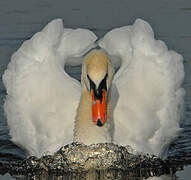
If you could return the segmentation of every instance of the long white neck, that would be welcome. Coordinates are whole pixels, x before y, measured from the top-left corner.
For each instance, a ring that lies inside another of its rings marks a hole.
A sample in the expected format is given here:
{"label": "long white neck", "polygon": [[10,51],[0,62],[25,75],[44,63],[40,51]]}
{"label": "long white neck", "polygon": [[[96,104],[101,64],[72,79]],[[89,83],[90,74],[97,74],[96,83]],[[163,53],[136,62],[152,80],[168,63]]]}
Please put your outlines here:
{"label": "long white neck", "polygon": [[107,120],[105,124],[101,127],[98,126],[93,123],[92,118],[92,111],[91,106],[92,108],[92,103],[91,96],[89,91],[83,91],[77,112],[74,131],[74,142],[80,142],[88,145],[96,143],[99,143],[112,142],[113,130],[113,123],[111,106],[110,105],[109,95],[108,93],[107,114]]}

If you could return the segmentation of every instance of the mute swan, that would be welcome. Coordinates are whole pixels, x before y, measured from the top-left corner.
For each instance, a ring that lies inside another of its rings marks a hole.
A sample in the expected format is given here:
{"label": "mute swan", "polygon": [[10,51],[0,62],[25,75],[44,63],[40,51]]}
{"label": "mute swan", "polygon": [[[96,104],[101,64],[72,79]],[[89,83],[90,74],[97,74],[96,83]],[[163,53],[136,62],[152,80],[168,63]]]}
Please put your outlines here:
{"label": "mute swan", "polygon": [[[51,22],[40,32],[36,34],[29,40],[24,42],[20,49],[14,53],[6,71],[3,76],[3,81],[7,90],[7,95],[4,106],[11,135],[14,142],[27,150],[31,155],[40,156],[44,154],[53,153],[62,146],[73,141],[79,141],[88,144],[102,142],[112,142],[122,145],[130,145],[136,150],[157,155],[161,155],[164,149],[177,135],[180,129],[179,124],[184,94],[184,90],[181,86],[184,76],[183,60],[182,56],[173,51],[169,51],[163,41],[155,40],[152,29],[149,24],[144,21],[139,19],[131,26],[127,26],[110,31],[96,44],[95,42],[97,38],[91,31],[83,29],[63,29],[62,20],[58,19]],[[63,70],[66,63],[73,64],[77,62],[69,57],[81,57],[98,44],[104,51],[95,50],[86,56],[83,66],[81,81],[82,83],[82,93],[80,83],[76,80],[72,78]],[[112,66],[109,59],[116,61],[115,57],[121,58],[121,64],[120,68],[113,78]]]}

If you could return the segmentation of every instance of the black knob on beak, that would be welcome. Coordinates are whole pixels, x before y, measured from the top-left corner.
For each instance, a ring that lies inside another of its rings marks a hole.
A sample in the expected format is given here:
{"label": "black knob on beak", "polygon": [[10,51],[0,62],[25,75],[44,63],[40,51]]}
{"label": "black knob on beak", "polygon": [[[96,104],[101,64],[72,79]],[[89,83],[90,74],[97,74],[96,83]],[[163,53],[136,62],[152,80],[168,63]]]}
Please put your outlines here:
{"label": "black knob on beak", "polygon": [[100,119],[97,120],[97,124],[99,127],[103,126],[103,125]]}

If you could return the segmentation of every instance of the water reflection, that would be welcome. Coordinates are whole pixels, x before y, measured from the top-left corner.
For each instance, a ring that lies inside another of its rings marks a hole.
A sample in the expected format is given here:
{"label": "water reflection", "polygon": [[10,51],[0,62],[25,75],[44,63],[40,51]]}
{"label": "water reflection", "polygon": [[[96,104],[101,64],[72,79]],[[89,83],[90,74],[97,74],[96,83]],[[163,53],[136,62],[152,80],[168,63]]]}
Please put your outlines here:
{"label": "water reflection", "polygon": [[185,167],[184,166],[184,171],[178,171],[176,174],[178,178],[178,180],[190,180],[191,178],[191,166],[190,165]]}
{"label": "water reflection", "polygon": [[155,176],[146,178],[143,176],[137,176],[126,171],[112,170],[99,170],[91,169],[87,171],[79,172],[72,172],[60,175],[61,174],[57,174],[43,173],[42,171],[42,174],[31,177],[30,174],[30,173],[27,175],[14,175],[12,176],[9,174],[8,173],[0,177],[1,180],[15,180],[13,179],[23,180],[27,179],[29,180],[34,179],[47,180],[109,180],[113,179],[118,180],[190,180],[191,170],[191,166],[188,166],[184,168],[184,171],[179,171],[172,175],[166,174],[167,175]]}
{"label": "water reflection", "polygon": [[[47,175],[42,175],[34,178],[34,179],[49,180],[87,180],[125,180],[179,180],[175,176],[165,175],[163,175],[159,177],[150,177],[146,179],[142,177],[135,177],[125,176],[125,174],[121,175],[118,173],[117,172],[113,173],[105,171],[98,172],[98,171],[91,170],[91,171],[81,174],[71,174],[63,176]],[[17,176],[12,177],[8,174],[5,175],[0,177],[1,180],[7,180],[20,179],[18,180],[30,179],[29,177],[25,176]],[[182,180],[189,180],[187,179],[179,179]]]}
{"label": "water reflection", "polygon": [[163,175],[159,177],[151,177],[146,180],[174,180],[178,179],[174,176],[167,175]]}
{"label": "water reflection", "polygon": [[[108,143],[96,144],[88,146],[81,144],[73,143],[68,145],[61,148],[58,152],[53,155],[47,155],[40,158],[39,159],[33,156],[29,157],[29,158],[22,161],[10,162],[11,161],[5,162],[6,161],[0,163],[0,174],[10,173],[14,178],[19,179],[40,179],[44,180],[48,179],[53,180],[62,179],[73,180],[77,179],[98,180],[107,180],[111,179],[120,180],[141,180],[145,179],[158,180],[172,180],[176,179],[175,171],[182,169],[182,163],[186,164],[186,159],[174,159],[162,160],[156,157],[138,153],[136,154],[131,154],[132,150],[129,146],[127,147],[118,146],[111,143],[111,144]],[[177,176],[181,180],[186,180],[186,177],[189,177],[189,169],[183,172],[186,173],[178,172]],[[6,174],[5,176],[1,176],[0,179],[11,178]]]}

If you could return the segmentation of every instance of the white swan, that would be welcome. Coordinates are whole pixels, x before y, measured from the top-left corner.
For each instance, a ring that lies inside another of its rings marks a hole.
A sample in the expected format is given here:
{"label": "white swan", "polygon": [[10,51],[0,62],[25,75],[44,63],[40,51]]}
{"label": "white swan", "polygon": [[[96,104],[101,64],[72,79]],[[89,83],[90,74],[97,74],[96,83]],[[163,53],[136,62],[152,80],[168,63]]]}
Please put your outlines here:
{"label": "white swan", "polygon": [[[81,80],[82,84],[82,93],[80,83],[69,76],[64,70],[64,65],[67,63],[72,64],[76,62],[69,57],[79,57],[83,55],[95,46],[96,36],[90,31],[83,29],[63,29],[62,20],[55,20],[50,23],[40,32],[33,36],[31,40],[24,42],[20,49],[13,55],[8,67],[3,76],[3,80],[7,90],[7,96],[4,106],[12,139],[17,144],[28,150],[31,155],[40,156],[45,153],[53,153],[62,146],[73,141],[73,136],[74,122],[78,105],[79,104],[76,120],[74,134],[74,141],[79,141],[88,144],[102,142],[113,142],[122,145],[130,145],[138,151],[160,155],[164,148],[177,134],[179,130],[180,108],[183,101],[184,91],[181,87],[181,83],[184,77],[184,71],[182,61],[182,56],[173,51],[169,51],[163,42],[155,40],[151,27],[145,22],[141,20],[137,20],[133,26],[128,26],[113,30],[107,34],[103,39],[99,41],[99,46],[103,48],[107,53],[100,51],[94,51],[87,55],[83,64],[82,76]],[[110,59],[108,53],[112,56],[121,58],[121,67],[115,75],[111,86],[111,82],[113,75]],[[100,82],[105,81],[100,93],[96,94],[96,89],[99,89]],[[92,105],[93,96],[102,96]],[[105,84],[107,88],[107,96],[101,93],[106,91]],[[100,106],[103,101],[104,96],[107,100]],[[107,114],[107,121],[104,120]],[[102,111],[101,115],[97,112]],[[105,107],[107,103],[107,112]],[[100,63],[105,64],[100,66]]]}

